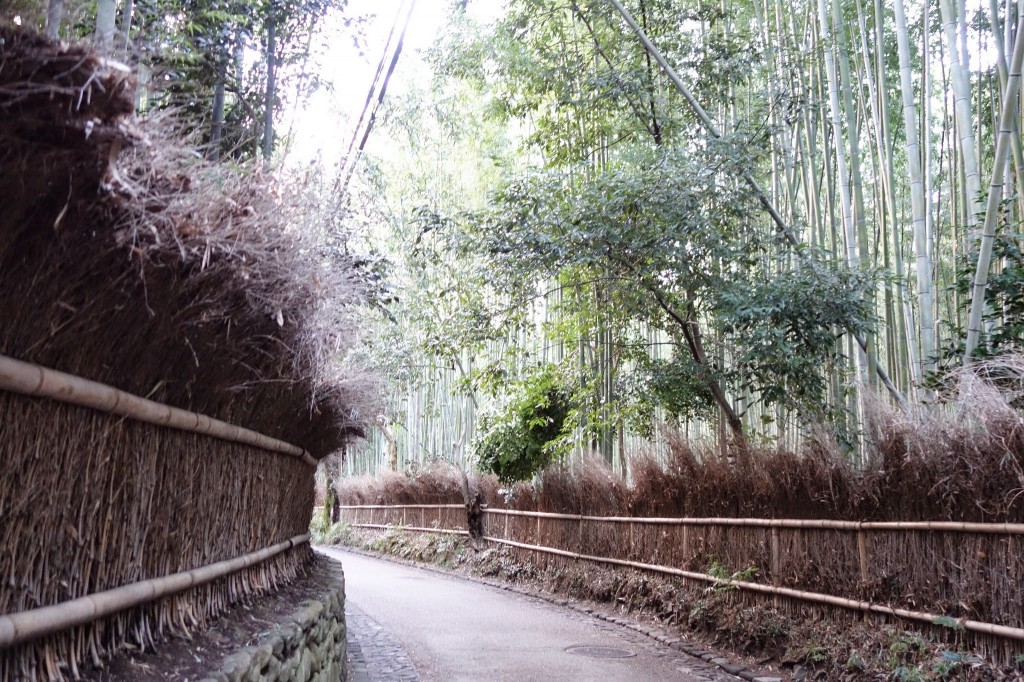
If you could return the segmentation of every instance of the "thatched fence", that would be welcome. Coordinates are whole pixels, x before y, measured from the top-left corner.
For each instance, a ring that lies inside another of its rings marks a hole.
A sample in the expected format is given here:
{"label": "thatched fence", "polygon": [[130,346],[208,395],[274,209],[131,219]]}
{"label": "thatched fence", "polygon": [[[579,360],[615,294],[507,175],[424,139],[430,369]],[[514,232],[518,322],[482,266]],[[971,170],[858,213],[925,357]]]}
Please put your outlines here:
{"label": "thatched fence", "polygon": [[339,376],[331,362],[350,342],[353,303],[361,296],[354,268],[336,241],[329,253],[321,251],[314,224],[299,224],[310,197],[293,196],[273,178],[208,164],[173,139],[171,124],[133,120],[135,84],[130,70],[80,47],[58,44],[14,27],[0,27],[0,393],[0,680],[78,678],[80,670],[127,646],[148,648],[169,633],[187,634],[242,598],[271,590],[300,574],[311,555],[306,537],[313,503],[315,462],[363,431],[364,387]]}
{"label": "thatched fence", "polygon": [[260,434],[30,364],[0,357],[0,423],[4,424],[0,450],[6,476],[0,490],[0,545],[11,551],[0,552],[0,574],[12,577],[0,590],[0,679],[57,679],[69,673],[76,678],[82,662],[100,663],[102,655],[128,643],[148,648],[164,633],[199,626],[242,597],[262,593],[294,577],[308,557],[308,523],[313,494],[311,457],[306,452]]}
{"label": "thatched fence", "polygon": [[[525,552],[536,562],[583,561],[673,576],[700,586],[731,586],[741,598],[765,598],[784,608],[835,610],[908,620],[970,633],[980,647],[1005,661],[1024,651],[1024,524],[940,522],[861,522],[826,520],[727,518],[655,518],[578,515],[488,508],[485,512],[486,541]],[[466,534],[465,509],[460,505],[365,505],[341,507],[342,518],[355,527]]]}

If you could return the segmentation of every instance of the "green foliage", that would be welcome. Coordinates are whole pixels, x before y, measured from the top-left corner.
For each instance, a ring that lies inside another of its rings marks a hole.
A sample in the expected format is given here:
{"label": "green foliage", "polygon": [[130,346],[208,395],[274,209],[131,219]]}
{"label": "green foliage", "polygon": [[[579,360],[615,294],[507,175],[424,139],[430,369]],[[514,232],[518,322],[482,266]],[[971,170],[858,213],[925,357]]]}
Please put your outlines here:
{"label": "green foliage", "polygon": [[973,667],[978,667],[984,664],[984,660],[977,655],[946,650],[940,653],[939,658],[932,666],[932,671],[942,680],[952,679],[961,675],[964,671]]}
{"label": "green foliage", "polygon": [[[554,167],[591,161],[593,154],[612,140],[677,144],[703,136],[677,92],[664,86],[658,69],[609,3],[589,0],[553,4],[546,0],[511,0],[502,19],[490,29],[462,25],[433,54],[437,72],[474,83],[488,101],[491,115],[504,121],[529,119],[531,128],[524,142]],[[728,105],[737,88],[745,83],[762,57],[743,24],[734,20],[743,8],[720,6],[687,7],[671,0],[647,0],[634,9],[647,32],[680,70],[697,76],[692,89],[705,106]]]}
{"label": "green foliage", "polygon": [[624,394],[634,407],[631,423],[634,428],[644,435],[651,435],[655,407],[661,407],[669,419],[713,418],[715,407],[714,399],[708,388],[709,370],[697,364],[689,357],[677,353],[672,359],[650,359],[646,356],[638,359],[636,371],[627,379]]}
{"label": "green foliage", "polygon": [[327,519],[322,516],[318,518],[314,517],[311,522],[310,529],[311,541],[315,544],[331,545],[348,544],[352,534],[352,527],[345,521],[340,521],[331,525],[328,515]]}
{"label": "green foliage", "polygon": [[892,678],[901,682],[924,682],[926,679],[920,668],[916,666],[899,666],[893,670]]}
{"label": "green foliage", "polygon": [[964,629],[963,624],[956,618],[949,616],[942,615],[937,617],[933,620],[933,623],[950,629],[956,631],[963,631]]}
{"label": "green foliage", "polygon": [[[597,308],[590,319],[616,321],[620,329],[634,319],[667,333],[675,346],[671,358],[654,360],[639,353],[630,356],[636,373],[623,381],[625,396],[636,400],[635,419],[643,423],[657,405],[676,417],[709,416],[715,403],[712,387],[722,382],[735,393],[751,396],[748,405],[758,401],[798,410],[809,422],[832,417],[824,408],[827,370],[835,370],[843,360],[836,340],[846,332],[863,332],[874,322],[866,294],[876,281],[870,273],[814,265],[778,277],[759,260],[768,242],[754,226],[755,204],[752,196],[728,177],[736,157],[734,149],[724,142],[703,153],[632,150],[631,155],[600,173],[580,168],[574,173],[536,171],[513,178],[496,193],[489,208],[450,224],[456,247],[487,261],[490,286],[516,300],[524,301],[523,283],[552,279],[589,283],[611,305]],[[715,365],[700,346],[705,325],[720,333],[730,344],[734,361],[728,371]],[[580,308],[575,294],[571,305]]]}
{"label": "green foliage", "polygon": [[[347,0],[190,0],[183,2],[157,1],[135,4],[132,20],[132,59],[142,62],[150,71],[146,107],[171,110],[186,133],[205,143],[210,142],[214,95],[219,83],[224,85],[223,119],[219,151],[236,159],[248,157],[255,153],[266,108],[268,27],[274,24],[278,96],[272,106],[276,109],[289,97],[300,97],[320,84],[317,75],[308,73],[305,64],[310,59],[312,39],[322,27],[322,21],[330,9],[343,9]],[[260,51],[260,58],[250,65],[245,64],[244,54],[254,48]]]}
{"label": "green foliage", "polygon": [[[1024,346],[1024,234],[1010,230],[1008,226],[1003,226],[994,238],[992,262],[999,264],[990,275],[985,293],[986,303],[983,314],[982,334],[974,357],[983,360],[1020,352]],[[965,326],[948,324],[947,344],[941,350],[938,369],[927,378],[927,386],[936,389],[946,388],[950,378],[950,372],[959,368],[962,363],[967,332]],[[968,253],[957,255],[953,289],[966,303],[971,296],[980,243],[979,238]],[[990,377],[996,384],[999,377]]]}
{"label": "green foliage", "polygon": [[708,575],[716,579],[714,584],[705,589],[705,593],[717,593],[738,590],[739,588],[730,583],[733,581],[749,582],[758,572],[757,567],[751,566],[745,569],[739,571],[731,572],[723,565],[716,560],[713,560],[707,570]]}
{"label": "green foliage", "polygon": [[547,367],[529,377],[514,388],[512,400],[500,415],[482,420],[481,435],[474,444],[479,469],[493,473],[506,483],[528,479],[560,454],[560,440],[570,408],[568,397],[552,367]]}
{"label": "green foliage", "polygon": [[735,361],[730,369],[731,383],[739,390],[756,392],[767,406],[779,403],[803,413],[812,421],[823,418],[827,384],[826,372],[836,372],[842,356],[837,342],[845,332],[866,332],[874,318],[866,294],[875,284],[875,278],[869,273],[816,265],[802,268],[783,277],[748,283],[732,283],[717,294],[716,309],[719,328],[733,339],[732,350]]}

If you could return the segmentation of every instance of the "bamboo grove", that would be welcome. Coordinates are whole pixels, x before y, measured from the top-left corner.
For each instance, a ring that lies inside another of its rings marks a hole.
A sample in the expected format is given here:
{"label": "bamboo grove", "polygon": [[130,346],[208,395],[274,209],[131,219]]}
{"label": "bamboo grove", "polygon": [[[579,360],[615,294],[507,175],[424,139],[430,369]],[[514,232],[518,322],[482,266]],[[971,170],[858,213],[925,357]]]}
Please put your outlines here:
{"label": "bamboo grove", "polygon": [[[658,448],[666,422],[693,437],[794,446],[824,426],[856,458],[864,456],[863,423],[876,395],[906,409],[942,404],[962,366],[1018,350],[1022,333],[1020,221],[1024,205],[1024,154],[1021,149],[1019,3],[1008,0],[807,0],[701,1],[513,0],[490,25],[455,7],[450,25],[402,96],[392,102],[385,126],[404,149],[377,154],[362,179],[362,206],[388,227],[377,245],[391,259],[397,291],[374,354],[404,378],[395,387],[388,439],[378,434],[350,463],[355,470],[387,463],[388,442],[399,443],[405,462],[466,456],[513,419],[517,399],[567,400],[562,437],[546,444],[542,459],[594,449],[619,467],[637,448]],[[657,50],[644,49],[641,32]]]}

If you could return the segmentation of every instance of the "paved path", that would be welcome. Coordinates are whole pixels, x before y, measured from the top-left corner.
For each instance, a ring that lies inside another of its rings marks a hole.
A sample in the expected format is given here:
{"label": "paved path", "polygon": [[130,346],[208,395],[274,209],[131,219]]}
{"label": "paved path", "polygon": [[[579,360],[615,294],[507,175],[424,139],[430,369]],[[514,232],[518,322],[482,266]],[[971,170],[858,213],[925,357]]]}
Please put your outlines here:
{"label": "paved path", "polygon": [[[736,680],[717,668],[657,642],[641,633],[544,601],[472,582],[339,550],[320,548],[321,552],[342,562],[345,572],[352,682],[387,680],[528,682],[533,681],[614,681],[677,680],[681,682],[699,682]],[[598,647],[587,652],[571,653],[572,647]]]}

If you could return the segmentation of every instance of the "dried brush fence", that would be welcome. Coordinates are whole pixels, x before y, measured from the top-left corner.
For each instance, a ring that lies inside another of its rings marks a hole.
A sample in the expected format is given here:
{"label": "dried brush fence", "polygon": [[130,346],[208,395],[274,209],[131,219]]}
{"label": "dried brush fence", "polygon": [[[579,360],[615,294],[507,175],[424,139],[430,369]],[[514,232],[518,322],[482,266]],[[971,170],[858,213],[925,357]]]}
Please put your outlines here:
{"label": "dried brush fence", "polygon": [[146,648],[167,632],[182,632],[200,626],[242,597],[266,592],[295,577],[309,557],[307,528],[313,495],[312,458],[305,451],[277,440],[200,415],[162,405],[102,385],[0,356],[0,456],[5,472],[0,497],[0,576],[0,680],[77,678],[84,662],[99,665],[103,656],[127,644]]}
{"label": "dried brush fence", "polygon": [[328,249],[312,192],[298,189],[269,175],[206,163],[175,137],[173,121],[133,118],[136,84],[129,68],[104,59],[86,47],[57,43],[18,27],[0,24],[0,352],[6,383],[0,398],[0,610],[0,680],[77,677],[78,668],[128,644],[147,647],[162,634],[197,628],[241,596],[271,589],[296,575],[311,554],[305,541],[315,492],[311,465],[366,428],[355,415],[376,413],[367,403],[373,387],[340,376],[333,361],[350,346],[363,284],[338,234]]}
{"label": "dried brush fence", "polygon": [[[544,565],[566,561],[586,561],[674,576],[703,587],[736,588],[737,598],[770,599],[778,608],[819,610],[828,616],[843,611],[949,627],[971,637],[977,649],[1007,663],[1024,650],[1024,524],[939,522],[859,522],[824,520],[709,518],[652,518],[578,515],[504,509],[486,509],[486,541],[512,547]],[[457,505],[342,506],[342,517],[355,527],[380,528],[399,526],[408,530],[465,533],[465,517],[458,518]]]}

